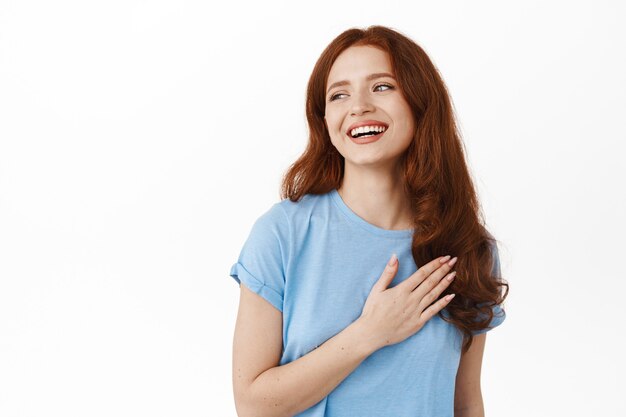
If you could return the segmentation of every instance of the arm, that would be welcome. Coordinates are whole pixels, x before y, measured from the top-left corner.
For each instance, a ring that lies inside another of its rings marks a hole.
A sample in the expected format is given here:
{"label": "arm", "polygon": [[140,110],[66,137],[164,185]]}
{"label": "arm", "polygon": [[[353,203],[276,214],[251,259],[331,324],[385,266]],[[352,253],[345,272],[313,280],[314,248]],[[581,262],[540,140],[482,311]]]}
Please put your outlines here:
{"label": "arm", "polygon": [[486,337],[486,333],[475,335],[472,344],[467,352],[462,354],[459,367],[456,378],[454,405],[454,417],[484,417],[484,408],[481,390],[480,381],[482,361]]}
{"label": "arm", "polygon": [[361,329],[356,321],[314,350],[290,363],[269,369],[257,377],[251,386],[251,398],[256,399],[256,410],[273,410],[270,414],[260,413],[257,415],[278,416],[291,416],[303,411],[319,402],[325,397],[351,373],[366,358],[374,351],[361,342]]}
{"label": "arm", "polygon": [[312,351],[292,362],[278,367],[282,349],[282,314],[258,295],[242,285],[240,303],[234,339],[233,358],[233,379],[237,412],[240,417],[250,417],[254,416],[273,417],[292,416],[314,405],[323,399],[357,367],[366,358],[377,349],[369,342],[360,320],[356,321]]}

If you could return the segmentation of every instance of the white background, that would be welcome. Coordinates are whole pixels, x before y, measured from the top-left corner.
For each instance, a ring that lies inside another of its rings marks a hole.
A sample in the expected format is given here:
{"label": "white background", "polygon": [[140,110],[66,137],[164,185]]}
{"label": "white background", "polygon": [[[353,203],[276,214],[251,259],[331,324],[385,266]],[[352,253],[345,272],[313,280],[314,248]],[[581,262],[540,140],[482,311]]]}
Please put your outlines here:
{"label": "white background", "polygon": [[510,284],[506,323],[488,334],[482,380],[485,408],[489,416],[626,416],[623,394],[625,373],[623,240],[625,235],[626,35],[623,24],[626,8],[620,1],[337,2],[256,2],[215,5],[206,1],[4,1],[0,1],[0,414],[4,416],[235,416],[231,382],[232,338],[240,288],[228,274],[254,221],[277,200],[281,176],[303,150],[308,136],[304,108],[306,82],[321,51],[336,35],[349,28],[381,23],[403,32],[423,47],[440,70],[452,96],[489,229],[499,239],[503,274]]}

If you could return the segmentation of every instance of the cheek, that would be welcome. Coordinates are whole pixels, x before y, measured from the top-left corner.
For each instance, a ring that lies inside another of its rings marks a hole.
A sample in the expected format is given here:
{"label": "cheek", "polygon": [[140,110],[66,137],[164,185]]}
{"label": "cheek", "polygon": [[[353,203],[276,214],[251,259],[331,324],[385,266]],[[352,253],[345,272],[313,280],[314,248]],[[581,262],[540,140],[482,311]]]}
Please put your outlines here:
{"label": "cheek", "polygon": [[411,133],[411,135],[413,134],[415,129],[413,117],[412,112],[410,108],[407,103],[402,104],[397,110],[398,118],[402,125],[404,129],[405,129]]}
{"label": "cheek", "polygon": [[338,149],[345,145],[343,143],[342,133],[339,131],[340,127],[336,125],[330,125],[329,123],[330,128],[329,131],[329,135],[330,141],[333,146]]}
{"label": "cheek", "polygon": [[340,121],[333,119],[332,116],[326,118],[326,125],[327,129],[331,135],[335,135],[339,132],[341,128],[341,124]]}
{"label": "cheek", "polygon": [[406,119],[406,123],[407,129],[410,133],[410,134],[412,137],[415,133],[415,122],[414,122],[412,114],[408,114]]}

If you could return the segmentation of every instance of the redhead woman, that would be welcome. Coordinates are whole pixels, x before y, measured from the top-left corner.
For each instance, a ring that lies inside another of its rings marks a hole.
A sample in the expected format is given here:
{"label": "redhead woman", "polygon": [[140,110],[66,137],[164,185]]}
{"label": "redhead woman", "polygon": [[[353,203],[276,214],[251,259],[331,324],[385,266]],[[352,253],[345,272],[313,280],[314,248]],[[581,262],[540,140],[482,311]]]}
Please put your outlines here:
{"label": "redhead woman", "polygon": [[238,416],[429,417],[484,416],[480,380],[481,366],[487,332],[505,321],[502,304],[508,293],[508,285],[501,277],[496,240],[485,227],[446,87],[436,68],[421,47],[401,33],[380,25],[364,29],[349,29],[334,39],[318,58],[307,87],[306,114],[310,132],[307,148],[284,175],[281,199],[257,219],[230,274],[240,285],[239,307],[233,342],[233,389]]}

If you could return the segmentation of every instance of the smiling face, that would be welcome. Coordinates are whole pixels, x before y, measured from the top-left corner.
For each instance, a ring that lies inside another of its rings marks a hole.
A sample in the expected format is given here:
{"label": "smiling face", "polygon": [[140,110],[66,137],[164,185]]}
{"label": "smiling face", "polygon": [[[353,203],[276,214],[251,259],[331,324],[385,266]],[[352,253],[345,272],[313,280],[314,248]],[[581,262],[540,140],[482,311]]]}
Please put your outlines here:
{"label": "smiling face", "polygon": [[[399,88],[393,73],[390,58],[386,52],[372,46],[352,46],[343,51],[333,63],[326,84],[325,107],[325,119],[332,143],[341,155],[345,158],[346,168],[350,165],[395,167],[398,157],[404,153],[414,138],[415,126],[411,109]],[[368,126],[377,125],[386,126],[384,133],[369,138],[353,139],[351,135],[352,126],[363,122]]]}

